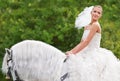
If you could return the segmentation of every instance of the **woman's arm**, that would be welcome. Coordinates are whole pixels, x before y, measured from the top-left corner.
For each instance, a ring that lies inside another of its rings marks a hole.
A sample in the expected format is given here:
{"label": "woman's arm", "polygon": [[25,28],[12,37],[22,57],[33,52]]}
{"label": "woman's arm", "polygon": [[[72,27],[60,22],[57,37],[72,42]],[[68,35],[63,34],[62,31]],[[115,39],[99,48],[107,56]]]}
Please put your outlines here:
{"label": "woman's arm", "polygon": [[85,40],[82,41],[76,46],[71,50],[65,53],[68,53],[66,54],[70,53],[75,54],[79,52],[88,45],[91,40],[97,31],[98,29],[98,25],[95,24],[94,23],[90,29],[90,32]]}

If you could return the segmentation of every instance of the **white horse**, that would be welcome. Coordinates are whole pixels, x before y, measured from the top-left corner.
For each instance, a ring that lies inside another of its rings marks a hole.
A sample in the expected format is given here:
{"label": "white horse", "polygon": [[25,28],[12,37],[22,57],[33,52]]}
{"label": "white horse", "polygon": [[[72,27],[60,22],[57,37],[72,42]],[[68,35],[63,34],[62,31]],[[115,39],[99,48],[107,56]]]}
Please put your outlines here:
{"label": "white horse", "polygon": [[66,76],[62,77],[66,72],[65,72],[63,67],[64,65],[64,60],[66,59],[66,55],[62,52],[56,48],[48,44],[44,43],[40,41],[29,40],[25,40],[12,46],[11,48],[6,50],[6,53],[3,60],[2,69],[3,73],[7,73],[9,69],[10,69],[14,81],[19,81],[15,79],[17,78],[16,77],[20,79],[24,81],[60,81],[60,78],[64,78]]}

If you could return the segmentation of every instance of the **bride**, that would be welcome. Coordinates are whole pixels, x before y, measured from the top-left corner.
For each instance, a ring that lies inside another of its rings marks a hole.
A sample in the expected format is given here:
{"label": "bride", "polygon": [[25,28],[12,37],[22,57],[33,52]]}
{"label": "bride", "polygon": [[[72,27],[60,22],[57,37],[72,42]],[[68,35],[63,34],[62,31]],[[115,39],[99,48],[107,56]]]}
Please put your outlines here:
{"label": "bride", "polygon": [[[102,7],[98,5],[96,6],[94,6],[87,8],[88,10],[85,9],[85,11],[79,15],[79,17],[76,22],[76,27],[80,28],[80,27],[84,26],[84,31],[81,42],[72,49],[71,50],[66,52],[66,56],[64,53],[52,46],[47,44],[40,41],[28,40],[21,42],[11,47],[11,49],[7,51],[3,60],[3,62],[2,69],[4,73],[7,73],[8,71],[9,63],[11,67],[12,65],[12,71],[16,70],[20,78],[21,79],[25,81],[120,81],[120,70],[119,72],[120,67],[120,63],[119,61],[110,50],[105,49],[100,47],[101,33],[101,28],[99,23],[98,21],[100,17],[101,19],[102,13]],[[6,60],[11,60],[9,56],[11,53],[12,59],[12,61],[10,63]],[[81,20],[82,16],[84,18],[82,21]],[[86,16],[84,17],[83,16],[84,14]],[[89,18],[85,20],[85,18]],[[87,11],[87,15],[86,13]]]}
{"label": "bride", "polygon": [[[97,6],[92,7],[91,15],[91,20],[89,24],[84,27],[84,31],[82,39],[80,43],[72,49],[71,50],[66,52],[66,53],[69,58],[69,60],[72,62],[69,62],[69,66],[71,69],[71,70],[75,69],[76,71],[73,72],[70,74],[74,73],[74,76],[79,77],[79,79],[77,78],[75,79],[71,77],[69,77],[73,79],[73,80],[74,81],[120,81],[120,73],[119,68],[120,70],[120,65],[119,61],[110,50],[105,49],[100,47],[101,33],[101,28],[99,23],[98,21],[100,17],[101,19],[102,13],[102,7],[99,5],[95,5]],[[78,27],[79,28],[81,27],[78,25],[80,20],[78,19],[77,23],[76,24]],[[75,62],[79,65],[74,65],[76,64],[73,62]],[[72,81],[72,80],[67,80],[68,81]]]}

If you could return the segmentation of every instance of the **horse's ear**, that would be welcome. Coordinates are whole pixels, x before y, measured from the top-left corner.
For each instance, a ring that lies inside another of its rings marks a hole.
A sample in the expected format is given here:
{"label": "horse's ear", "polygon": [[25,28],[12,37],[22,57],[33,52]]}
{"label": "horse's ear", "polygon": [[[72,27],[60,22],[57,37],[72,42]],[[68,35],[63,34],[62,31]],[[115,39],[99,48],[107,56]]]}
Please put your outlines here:
{"label": "horse's ear", "polygon": [[5,47],[6,53],[10,55],[11,51],[10,49],[6,48]]}

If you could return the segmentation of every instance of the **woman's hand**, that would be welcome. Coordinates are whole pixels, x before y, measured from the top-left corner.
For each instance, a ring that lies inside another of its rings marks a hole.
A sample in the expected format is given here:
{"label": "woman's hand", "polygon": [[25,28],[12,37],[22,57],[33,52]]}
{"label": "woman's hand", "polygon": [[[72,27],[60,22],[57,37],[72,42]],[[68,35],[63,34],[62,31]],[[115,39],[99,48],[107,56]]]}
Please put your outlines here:
{"label": "woman's hand", "polygon": [[70,51],[67,51],[66,54],[68,58],[70,54],[74,54]]}

